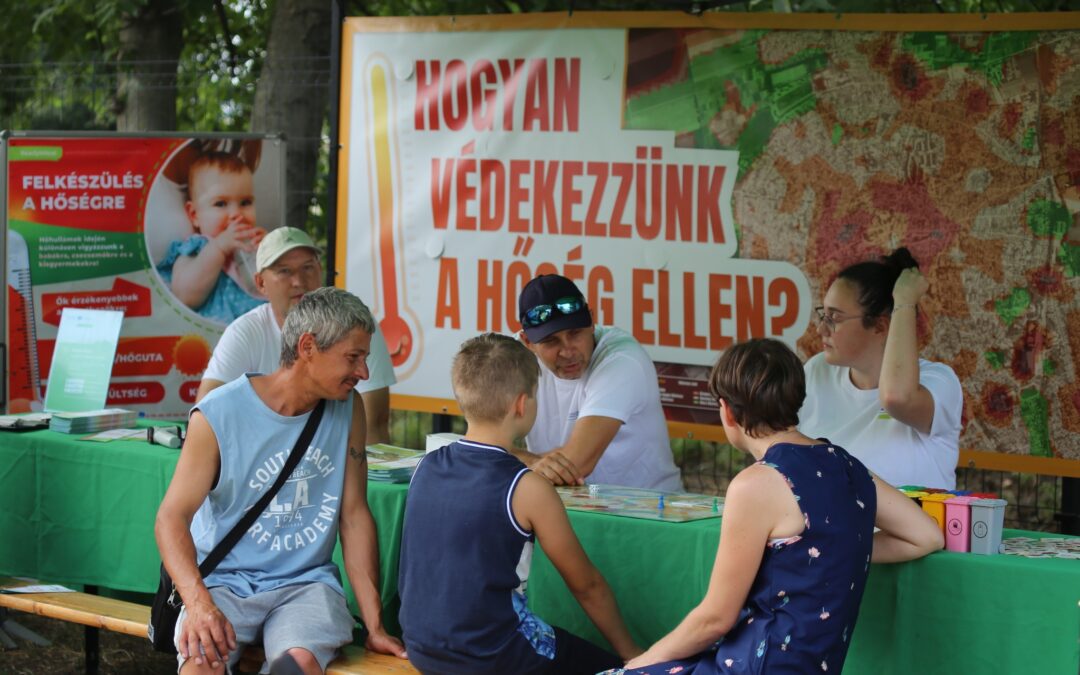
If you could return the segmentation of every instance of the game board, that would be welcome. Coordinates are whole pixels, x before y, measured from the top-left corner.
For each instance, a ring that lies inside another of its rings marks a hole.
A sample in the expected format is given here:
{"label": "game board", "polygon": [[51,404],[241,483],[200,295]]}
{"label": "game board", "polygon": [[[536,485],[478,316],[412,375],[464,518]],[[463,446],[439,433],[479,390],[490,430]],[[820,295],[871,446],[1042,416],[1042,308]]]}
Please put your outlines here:
{"label": "game board", "polygon": [[1003,540],[1000,549],[1003,554],[1035,558],[1055,558],[1080,559],[1080,538],[1072,538],[1050,537],[1036,539],[1028,537],[1015,537]]}
{"label": "game board", "polygon": [[566,509],[604,513],[613,515],[645,519],[681,522],[722,516],[724,498],[694,493],[676,493],[608,485],[587,485],[589,486],[557,487]]}

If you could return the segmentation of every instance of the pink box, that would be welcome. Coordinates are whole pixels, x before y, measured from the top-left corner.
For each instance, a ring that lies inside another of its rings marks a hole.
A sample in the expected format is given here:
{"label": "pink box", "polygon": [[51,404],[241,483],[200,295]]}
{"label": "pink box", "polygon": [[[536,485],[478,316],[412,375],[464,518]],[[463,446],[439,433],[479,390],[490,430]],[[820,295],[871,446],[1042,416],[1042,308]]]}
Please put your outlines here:
{"label": "pink box", "polygon": [[945,545],[946,550],[958,552],[970,552],[971,513],[970,504],[975,498],[968,496],[957,496],[945,501]]}

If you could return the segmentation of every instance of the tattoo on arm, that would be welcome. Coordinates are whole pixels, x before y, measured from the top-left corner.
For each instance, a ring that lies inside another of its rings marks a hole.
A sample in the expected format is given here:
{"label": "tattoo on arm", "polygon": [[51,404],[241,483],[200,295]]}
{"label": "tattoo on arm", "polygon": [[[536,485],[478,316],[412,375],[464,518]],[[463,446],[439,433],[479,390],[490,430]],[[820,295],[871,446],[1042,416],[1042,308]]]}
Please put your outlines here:
{"label": "tattoo on arm", "polygon": [[366,454],[363,450],[359,450],[355,448],[350,445],[348,450],[349,454],[353,459],[362,463],[362,464],[366,464]]}

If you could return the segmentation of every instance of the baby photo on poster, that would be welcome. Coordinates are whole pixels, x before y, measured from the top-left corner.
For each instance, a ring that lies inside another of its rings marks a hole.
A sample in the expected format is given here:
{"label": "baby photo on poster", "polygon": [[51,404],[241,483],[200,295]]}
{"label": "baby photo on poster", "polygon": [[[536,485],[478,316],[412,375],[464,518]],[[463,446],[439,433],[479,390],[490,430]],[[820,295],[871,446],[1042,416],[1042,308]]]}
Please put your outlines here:
{"label": "baby photo on poster", "polygon": [[222,326],[266,301],[255,286],[255,252],[264,235],[281,224],[279,152],[264,152],[264,140],[194,139],[176,150],[164,163],[152,183],[148,197],[144,228],[149,257],[157,274],[170,291],[173,306],[181,313],[191,312]]}

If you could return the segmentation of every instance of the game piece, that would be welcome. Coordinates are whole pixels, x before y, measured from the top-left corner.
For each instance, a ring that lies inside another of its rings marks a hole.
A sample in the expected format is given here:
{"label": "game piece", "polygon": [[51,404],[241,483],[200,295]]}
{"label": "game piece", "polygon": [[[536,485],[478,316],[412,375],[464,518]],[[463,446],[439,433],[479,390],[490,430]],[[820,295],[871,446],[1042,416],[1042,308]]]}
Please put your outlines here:
{"label": "game piece", "polygon": [[985,555],[993,555],[998,553],[1001,542],[1005,508],[1007,501],[1002,499],[975,499],[970,502],[971,514],[971,525],[970,552]]}
{"label": "game piece", "polygon": [[923,497],[921,501],[922,509],[930,515],[937,523],[944,535],[945,529],[945,511],[944,502],[954,496],[946,492],[933,492]]}
{"label": "game piece", "polygon": [[967,496],[957,496],[945,501],[945,530],[946,550],[957,552],[968,552],[970,548],[970,531],[971,513],[970,504],[974,499]]}

